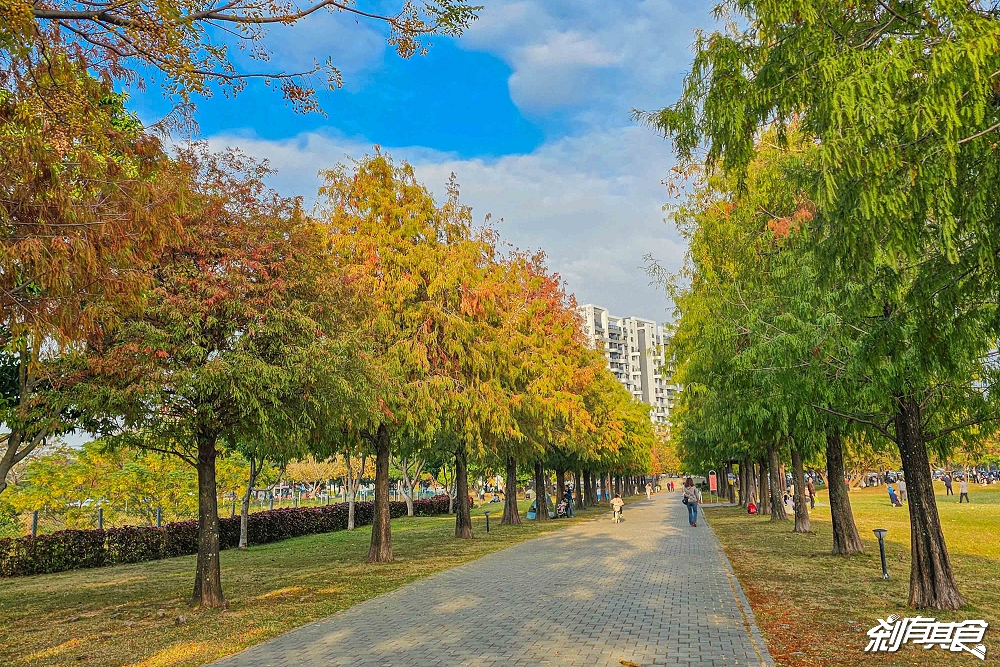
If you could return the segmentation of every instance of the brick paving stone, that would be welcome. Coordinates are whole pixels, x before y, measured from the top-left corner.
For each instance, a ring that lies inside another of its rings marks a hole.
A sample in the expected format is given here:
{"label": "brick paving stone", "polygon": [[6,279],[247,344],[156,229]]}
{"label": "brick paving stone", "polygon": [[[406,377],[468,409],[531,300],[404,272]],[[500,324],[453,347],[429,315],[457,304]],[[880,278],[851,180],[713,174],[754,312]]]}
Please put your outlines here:
{"label": "brick paving stone", "polygon": [[618,667],[628,662],[646,666],[774,666],[754,622],[753,615],[712,530],[703,519],[697,528],[690,528],[680,494],[663,492],[625,507],[625,522],[615,525],[609,515],[546,534],[406,586],[217,662],[215,667],[491,667],[495,666]]}

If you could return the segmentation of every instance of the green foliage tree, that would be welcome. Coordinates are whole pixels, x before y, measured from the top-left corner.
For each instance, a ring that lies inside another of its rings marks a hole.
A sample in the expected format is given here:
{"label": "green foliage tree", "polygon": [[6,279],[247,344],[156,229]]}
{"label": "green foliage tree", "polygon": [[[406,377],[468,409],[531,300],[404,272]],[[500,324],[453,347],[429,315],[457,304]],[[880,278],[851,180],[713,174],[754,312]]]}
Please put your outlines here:
{"label": "green foliage tree", "polygon": [[838,293],[839,336],[833,338],[841,375],[863,380],[860,405],[822,408],[881,434],[898,445],[908,482],[912,543],[910,604],[916,607],[956,608],[964,602],[954,583],[930,483],[928,444],[943,453],[952,448],[956,432],[993,418],[987,404],[993,369],[985,360],[997,337],[993,291],[997,242],[992,187],[997,166],[991,139],[999,126],[992,77],[981,74],[997,70],[996,9],[960,2],[885,2],[841,5],[804,0],[790,3],[763,0],[723,2],[718,10],[739,15],[726,33],[699,36],[694,64],[679,102],[644,118],[673,137],[683,159],[704,144],[709,164],[742,179],[755,155],[760,132],[773,124],[781,140],[794,121],[813,145],[809,178],[801,183],[816,209],[810,228],[821,265]]}
{"label": "green foliage tree", "polygon": [[[196,515],[198,504],[197,478],[192,468],[177,458],[150,451],[111,448],[98,439],[76,447],[61,445],[30,458],[9,495],[10,505],[22,515],[36,510],[50,529],[87,529],[96,527],[98,509],[103,509],[104,526],[155,525],[158,510],[164,521],[186,520]],[[217,472],[219,497],[242,494],[246,485],[248,462],[237,454],[220,459]]]}

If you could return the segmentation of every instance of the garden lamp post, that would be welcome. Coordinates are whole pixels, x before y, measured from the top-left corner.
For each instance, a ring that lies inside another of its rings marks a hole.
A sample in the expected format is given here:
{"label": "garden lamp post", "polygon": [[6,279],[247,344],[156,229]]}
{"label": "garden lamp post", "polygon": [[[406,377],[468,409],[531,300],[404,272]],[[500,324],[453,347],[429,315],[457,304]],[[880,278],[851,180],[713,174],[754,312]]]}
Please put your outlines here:
{"label": "garden lamp post", "polygon": [[486,518],[486,532],[489,533],[490,531],[489,523],[489,519],[490,511],[484,511],[484,514]]}
{"label": "garden lamp post", "polygon": [[879,542],[881,560],[882,570],[882,576],[883,580],[889,580],[887,569],[884,540],[887,530],[883,528],[878,528],[873,530],[873,531]]}

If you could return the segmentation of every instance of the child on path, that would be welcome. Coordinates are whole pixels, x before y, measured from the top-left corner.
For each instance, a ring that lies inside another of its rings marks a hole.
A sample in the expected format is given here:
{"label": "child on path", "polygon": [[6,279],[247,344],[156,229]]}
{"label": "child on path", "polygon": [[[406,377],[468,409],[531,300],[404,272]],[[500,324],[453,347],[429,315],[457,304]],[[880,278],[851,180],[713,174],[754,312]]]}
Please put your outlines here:
{"label": "child on path", "polygon": [[621,519],[624,502],[619,494],[616,493],[611,502],[611,506],[613,510],[613,517],[614,523],[620,523]]}
{"label": "child on path", "polygon": [[702,503],[702,495],[700,490],[695,485],[692,478],[688,477],[685,481],[684,485],[682,502],[687,506],[689,514],[689,522],[692,527],[696,527],[698,509],[698,505]]}
{"label": "child on path", "polygon": [[648,481],[645,486],[646,496],[647,494],[647,499],[650,499],[652,494],[653,490],[652,484]]}

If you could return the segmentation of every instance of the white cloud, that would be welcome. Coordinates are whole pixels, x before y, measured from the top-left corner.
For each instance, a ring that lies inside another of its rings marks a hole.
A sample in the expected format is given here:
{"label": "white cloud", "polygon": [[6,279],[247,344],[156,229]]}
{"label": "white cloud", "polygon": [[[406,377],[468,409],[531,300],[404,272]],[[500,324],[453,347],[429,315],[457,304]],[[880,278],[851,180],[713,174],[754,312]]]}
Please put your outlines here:
{"label": "white cloud", "polygon": [[[511,155],[493,159],[467,159],[422,148],[400,147],[386,149],[396,158],[410,160],[420,179],[440,197],[450,173],[457,173],[464,202],[471,205],[478,220],[491,213],[506,241],[521,248],[543,248],[548,255],[551,268],[562,275],[580,302],[599,302],[617,314],[665,319],[667,301],[660,287],[651,286],[643,268],[645,254],[651,254],[669,267],[678,268],[685,248],[679,237],[663,220],[661,206],[667,195],[660,182],[674,162],[668,145],[646,129],[632,127],[590,133],[546,143],[530,154]],[[317,134],[305,134],[288,141],[268,141],[246,137],[216,136],[210,140],[216,146],[238,146],[248,153],[269,160],[278,172],[271,183],[283,193],[314,197],[318,170],[371,151],[371,146],[354,140]]]}
{"label": "white cloud", "polygon": [[536,116],[567,107],[576,112],[573,119],[582,125],[619,125],[630,108],[663,104],[666,84],[677,81],[690,62],[690,46],[696,26],[709,27],[714,23],[704,0],[619,0],[611,4],[603,0],[499,0],[486,6],[479,20],[459,43],[460,47],[490,52],[504,59],[513,70],[508,83],[513,101],[525,112]]}
{"label": "white cloud", "polygon": [[520,50],[517,57],[525,64],[538,67],[572,67],[576,66],[595,67],[605,67],[618,64],[621,60],[621,55],[607,51],[601,43],[592,37],[586,37],[575,31],[568,32],[549,32],[543,43],[527,45]]}
{"label": "white cloud", "polygon": [[[669,145],[646,129],[625,125],[631,108],[656,108],[670,101],[679,89],[682,75],[690,67],[692,34],[697,27],[713,28],[709,2],[694,0],[491,0],[469,32],[456,43],[461,48],[491,53],[508,63],[512,71],[508,83],[511,97],[521,111],[552,130],[555,137],[531,153],[484,159],[465,158],[421,147],[389,147],[389,152],[414,164],[421,179],[440,195],[452,170],[458,175],[464,201],[472,205],[479,219],[487,213],[504,220],[499,229],[510,243],[525,248],[543,248],[549,255],[551,267],[562,274],[581,302],[594,301],[618,312],[664,320],[667,303],[661,288],[649,286],[642,257],[650,253],[668,268],[677,269],[683,257],[684,243],[661,218],[666,192],[660,182],[674,162]],[[279,172],[271,181],[281,191],[311,198],[315,192],[317,170],[372,150],[368,142],[327,134],[304,134],[286,141],[267,141],[243,137],[215,137],[214,142],[242,146],[248,153],[269,158]],[[321,26],[300,34],[277,50],[286,55],[298,47],[342,41],[346,59],[363,69],[382,55],[381,35],[373,33],[358,41],[341,40]]]}

